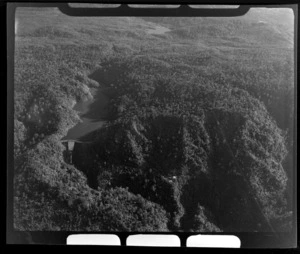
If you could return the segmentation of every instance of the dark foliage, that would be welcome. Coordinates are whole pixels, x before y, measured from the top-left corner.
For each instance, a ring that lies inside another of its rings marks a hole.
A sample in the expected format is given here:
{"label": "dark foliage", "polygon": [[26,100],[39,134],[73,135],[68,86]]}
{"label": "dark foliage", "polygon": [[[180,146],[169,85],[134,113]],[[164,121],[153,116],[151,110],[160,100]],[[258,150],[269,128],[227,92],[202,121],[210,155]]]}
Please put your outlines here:
{"label": "dark foliage", "polygon": [[[263,17],[266,23],[258,22],[254,12],[243,18],[230,19],[150,18],[81,19],[69,17],[50,9],[41,13],[33,9],[18,11],[21,30],[16,37],[15,68],[14,148],[15,164],[14,225],[17,230],[112,231],[191,231],[198,232],[241,231],[289,231],[291,227],[291,185],[292,172],[294,91],[293,80],[292,52],[288,28],[278,23],[269,13]],[[78,114],[73,108],[76,102],[92,98],[100,87],[109,98],[107,123],[100,129],[85,136],[93,143],[76,143],[73,152],[73,166],[63,161],[66,150],[60,141],[69,129],[80,121]],[[171,31],[161,35],[156,35],[145,32],[150,25],[145,20],[169,27]]]}

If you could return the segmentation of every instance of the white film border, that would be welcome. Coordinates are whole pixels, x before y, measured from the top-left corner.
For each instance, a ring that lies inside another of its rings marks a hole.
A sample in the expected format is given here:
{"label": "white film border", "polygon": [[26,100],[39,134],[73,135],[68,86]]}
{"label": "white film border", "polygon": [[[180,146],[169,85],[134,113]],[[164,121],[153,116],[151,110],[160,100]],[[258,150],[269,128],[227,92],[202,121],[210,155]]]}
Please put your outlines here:
{"label": "white film border", "polygon": [[[186,247],[216,248],[241,248],[241,243],[240,239],[236,236],[232,235],[193,235],[187,238]],[[154,247],[181,247],[182,243],[180,239],[177,235],[173,234],[169,235],[157,234],[136,234],[132,235],[129,235],[126,240],[126,246]],[[119,237],[114,234],[73,234],[68,236],[67,241],[67,245],[92,245],[115,246],[121,246],[121,241]]]}

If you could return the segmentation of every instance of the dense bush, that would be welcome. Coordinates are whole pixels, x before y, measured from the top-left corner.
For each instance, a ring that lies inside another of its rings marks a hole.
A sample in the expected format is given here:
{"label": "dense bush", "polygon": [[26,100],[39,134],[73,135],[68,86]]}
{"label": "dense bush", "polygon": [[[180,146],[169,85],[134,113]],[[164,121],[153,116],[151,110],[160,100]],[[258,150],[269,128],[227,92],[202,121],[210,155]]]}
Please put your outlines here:
{"label": "dense bush", "polygon": [[221,231],[217,226],[212,223],[211,222],[212,219],[210,217],[209,212],[207,216],[207,212],[205,208],[199,205],[197,209],[197,211],[194,218],[194,222],[192,228],[193,231],[198,232],[221,232]]}
{"label": "dense bush", "polygon": [[15,227],[22,230],[55,230],[74,231],[79,230],[96,231],[100,230],[113,231],[117,230],[130,231],[163,231],[167,230],[167,219],[165,211],[159,206],[131,193],[121,188],[117,188],[107,191],[97,191],[90,189],[86,183],[86,178],[82,173],[72,166],[64,164],[61,156],[63,148],[50,138],[37,145],[36,150],[32,150],[28,156],[28,161],[24,162],[17,172],[15,179],[16,192],[15,197]]}
{"label": "dense bush", "polygon": [[37,37],[49,37],[50,39],[53,38],[74,38],[74,35],[71,33],[67,31],[62,30],[64,29],[59,29],[55,27],[51,26],[46,26],[36,29],[32,34],[31,32],[30,36]]}
{"label": "dense bush", "polygon": [[[291,227],[291,164],[290,160],[293,149],[293,101],[294,97],[292,51],[286,39],[273,28],[274,23],[267,25],[255,25],[255,19],[246,17],[222,19],[186,18],[157,18],[75,19],[56,13],[57,19],[53,19],[53,10],[32,14],[32,10],[19,12],[21,27],[26,29],[16,36],[14,98],[14,154],[15,158],[14,199],[14,225],[17,230],[112,231],[200,231],[205,232],[236,231],[289,231]],[[90,144],[75,143],[73,155],[73,166],[64,162],[65,147],[61,143],[61,139],[80,119],[73,107],[76,102],[93,96],[93,90],[102,88],[109,98],[108,108],[110,117],[104,127],[90,134],[86,138],[95,141]],[[160,37],[144,33],[149,24],[143,21],[159,22],[173,30]],[[38,22],[42,18],[47,24]]]}
{"label": "dense bush", "polygon": [[[139,69],[136,64],[142,60],[136,58],[131,60],[130,64],[137,67],[132,70],[123,69],[124,73],[119,75],[125,78],[127,86],[120,81],[116,84],[118,91],[111,102],[115,108],[124,108],[118,118],[91,135],[91,139],[97,140],[93,145],[76,145],[74,153],[76,158],[75,165],[93,179],[98,178],[98,182],[92,187],[103,186],[110,188],[114,186],[127,187],[131,192],[140,194],[147,199],[162,205],[171,216],[169,226],[172,230],[181,229],[189,230],[193,228],[192,213],[200,220],[197,214],[198,204],[208,207],[218,222],[215,229],[212,222],[207,227],[214,230],[218,228],[231,231],[248,230],[254,231],[271,230],[273,221],[283,216],[285,204],[284,193],[287,177],[281,165],[287,153],[284,134],[269,115],[263,104],[244,90],[227,85],[217,89],[215,84],[195,83],[198,79],[191,79],[187,85],[179,78],[189,74],[177,72],[178,78],[168,76],[171,68],[160,61],[161,68],[165,68],[165,76],[149,74],[157,68],[150,58],[147,70],[143,68],[142,75],[138,75]],[[86,171],[84,161],[90,161],[89,170],[93,169],[93,174]],[[205,196],[209,193],[214,201],[206,200]],[[167,200],[157,193],[167,193]],[[142,66],[147,65],[146,57]],[[196,226],[204,230],[205,226]],[[89,159],[82,159],[87,154]]]}

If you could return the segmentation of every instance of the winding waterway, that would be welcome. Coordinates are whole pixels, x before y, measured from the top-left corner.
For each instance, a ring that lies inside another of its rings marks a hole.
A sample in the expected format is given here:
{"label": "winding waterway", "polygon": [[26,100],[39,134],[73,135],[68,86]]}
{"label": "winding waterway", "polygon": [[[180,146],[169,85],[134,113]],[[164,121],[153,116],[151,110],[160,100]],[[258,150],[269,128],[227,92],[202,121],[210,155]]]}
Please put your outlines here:
{"label": "winding waterway", "polygon": [[[76,103],[73,109],[77,111],[82,121],[70,129],[69,129],[66,136],[61,139],[64,141],[68,140],[73,141],[82,141],[83,137],[92,132],[102,127],[106,121],[107,115],[107,107],[109,103],[109,98],[104,92],[106,88],[101,88],[93,90],[93,99],[88,99],[80,101]],[[100,72],[100,76],[98,72],[94,73],[91,78],[97,81],[101,81],[103,83],[108,83],[113,82],[114,73],[110,73],[106,74]],[[158,25],[155,26],[146,30],[147,34],[159,35],[164,34],[167,32],[171,31],[169,28]]]}
{"label": "winding waterway", "polygon": [[105,118],[107,117],[107,106],[109,102],[108,96],[104,94],[104,88],[100,88],[94,92],[94,98],[81,101],[75,104],[73,109],[77,111],[82,121],[70,129],[67,134],[62,140],[66,140],[81,141],[83,137],[92,132],[102,127],[105,122]]}

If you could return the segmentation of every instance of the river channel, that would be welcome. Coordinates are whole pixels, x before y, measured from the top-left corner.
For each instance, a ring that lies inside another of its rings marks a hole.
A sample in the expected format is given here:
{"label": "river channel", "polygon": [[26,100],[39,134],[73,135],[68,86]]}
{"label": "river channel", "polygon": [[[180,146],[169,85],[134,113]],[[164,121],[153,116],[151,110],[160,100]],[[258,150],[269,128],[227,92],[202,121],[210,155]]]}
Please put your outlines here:
{"label": "river channel", "polygon": [[80,101],[76,103],[73,109],[77,111],[82,121],[70,129],[67,134],[62,140],[69,140],[80,141],[83,137],[92,132],[102,127],[105,122],[105,118],[107,117],[107,106],[109,102],[109,98],[104,92],[104,88],[100,88],[94,91],[94,98]]}
{"label": "river channel", "polygon": [[[93,95],[93,99],[89,99],[80,101],[76,103],[73,109],[77,111],[82,121],[70,129],[69,128],[67,135],[61,139],[63,140],[78,141],[82,141],[82,138],[88,134],[102,127],[106,121],[107,115],[107,107],[109,103],[109,97],[104,92],[106,88],[100,88],[92,91]],[[146,30],[148,34],[156,35],[160,35],[170,31],[170,29],[159,25],[156,25]],[[93,79],[97,81],[103,81],[107,83],[112,81],[113,72],[107,75],[96,75]]]}

